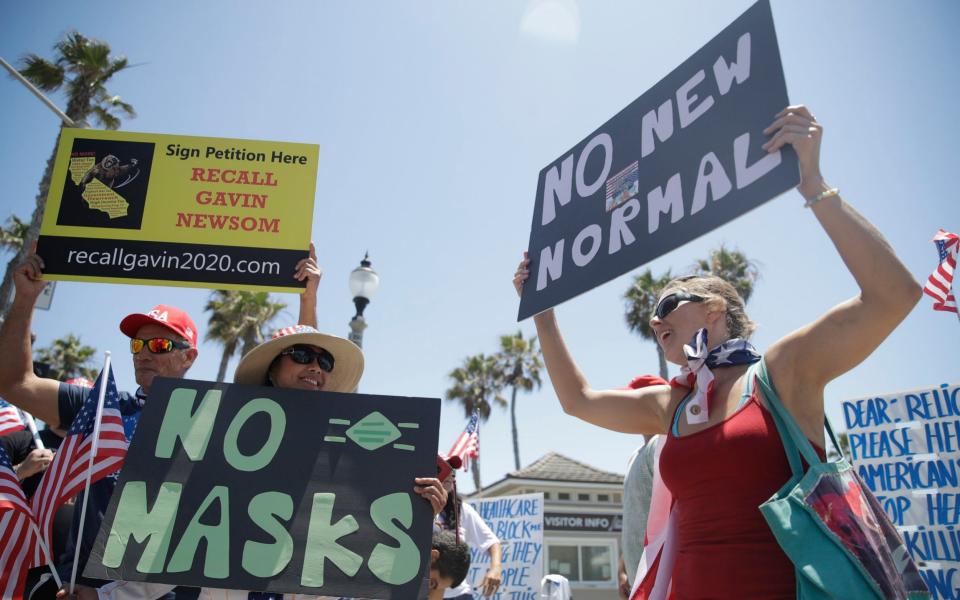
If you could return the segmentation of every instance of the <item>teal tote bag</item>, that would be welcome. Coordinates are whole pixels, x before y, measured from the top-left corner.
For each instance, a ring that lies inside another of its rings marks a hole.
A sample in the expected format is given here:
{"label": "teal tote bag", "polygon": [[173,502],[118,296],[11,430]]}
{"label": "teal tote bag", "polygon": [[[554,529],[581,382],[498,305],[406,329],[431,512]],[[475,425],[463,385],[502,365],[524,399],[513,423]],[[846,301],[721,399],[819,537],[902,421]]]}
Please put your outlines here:
{"label": "teal tote bag", "polygon": [[[759,507],[779,544],[795,566],[798,599],[837,599],[854,600],[927,599],[931,596],[901,537],[873,495],[844,456],[833,462],[823,462],[778,397],[767,374],[765,363],[761,361],[756,378],[778,429],[792,472],[792,477],[777,493]],[[827,432],[835,447],[840,449],[829,423],[825,420]],[[801,456],[808,466],[804,473]]]}

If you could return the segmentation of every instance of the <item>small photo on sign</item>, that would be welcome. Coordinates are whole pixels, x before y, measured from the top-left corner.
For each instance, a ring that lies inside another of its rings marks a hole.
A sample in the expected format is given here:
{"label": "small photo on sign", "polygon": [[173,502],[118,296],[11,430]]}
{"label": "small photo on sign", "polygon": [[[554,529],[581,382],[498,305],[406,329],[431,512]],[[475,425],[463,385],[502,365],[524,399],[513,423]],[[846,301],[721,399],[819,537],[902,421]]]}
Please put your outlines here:
{"label": "small photo on sign", "polygon": [[105,227],[119,229],[140,229],[144,212],[150,171],[154,150],[154,143],[76,138],[71,151],[57,221],[58,225],[89,227]]}
{"label": "small photo on sign", "polygon": [[606,181],[606,200],[605,204],[606,212],[610,212],[620,206],[639,193],[639,176],[638,161],[635,161]]}

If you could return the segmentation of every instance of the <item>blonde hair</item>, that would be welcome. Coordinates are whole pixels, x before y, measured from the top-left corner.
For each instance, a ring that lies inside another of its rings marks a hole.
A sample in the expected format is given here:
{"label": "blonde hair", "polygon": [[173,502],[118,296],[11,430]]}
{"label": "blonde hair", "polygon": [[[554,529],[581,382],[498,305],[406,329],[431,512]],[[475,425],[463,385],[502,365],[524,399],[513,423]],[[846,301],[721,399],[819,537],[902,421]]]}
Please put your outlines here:
{"label": "blonde hair", "polygon": [[720,277],[712,276],[689,275],[673,279],[666,285],[661,293],[661,298],[674,291],[681,290],[704,297],[704,302],[709,308],[725,311],[725,320],[729,335],[733,338],[749,338],[757,328],[757,324],[750,319],[746,314],[743,300],[732,285]]}

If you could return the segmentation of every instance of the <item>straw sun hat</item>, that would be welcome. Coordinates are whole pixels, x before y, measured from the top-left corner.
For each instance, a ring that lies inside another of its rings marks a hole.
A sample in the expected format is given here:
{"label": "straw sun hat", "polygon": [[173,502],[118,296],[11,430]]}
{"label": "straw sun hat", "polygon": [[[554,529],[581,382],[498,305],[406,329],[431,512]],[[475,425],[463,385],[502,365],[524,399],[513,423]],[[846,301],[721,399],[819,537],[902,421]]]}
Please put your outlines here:
{"label": "straw sun hat", "polygon": [[295,345],[307,345],[320,347],[332,354],[335,360],[332,372],[328,373],[323,391],[352,392],[356,387],[364,370],[364,360],[362,352],[355,344],[346,339],[322,333],[312,327],[303,324],[281,329],[273,334],[272,339],[259,345],[242,357],[235,371],[234,382],[239,384],[264,385],[268,383],[267,377],[270,366],[282,351]]}

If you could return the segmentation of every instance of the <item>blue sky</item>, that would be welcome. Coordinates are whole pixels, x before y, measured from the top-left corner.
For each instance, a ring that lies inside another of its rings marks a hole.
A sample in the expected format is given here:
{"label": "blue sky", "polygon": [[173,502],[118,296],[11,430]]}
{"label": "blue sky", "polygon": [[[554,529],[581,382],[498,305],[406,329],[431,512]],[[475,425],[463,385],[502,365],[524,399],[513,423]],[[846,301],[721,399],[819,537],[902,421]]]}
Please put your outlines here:
{"label": "blue sky", "polygon": [[[367,311],[365,393],[442,397],[449,384],[447,375],[466,355],[496,350],[498,335],[516,331],[517,300],[509,280],[528,239],[538,172],[669,72],[746,9],[750,2],[586,2],[543,0],[522,2],[374,2],[190,3],[23,2],[6,5],[0,28],[0,56],[11,62],[30,51],[49,57],[52,44],[70,28],[106,41],[137,66],[115,77],[108,88],[135,106],[140,116],[123,124],[130,131],[304,142],[321,146],[312,232],[326,273],[320,288],[319,328],[345,336],[353,310],[346,279],[367,250],[383,282]],[[958,79],[953,63],[960,54],[960,4],[943,0],[919,3],[815,0],[803,3],[772,2],[790,101],[807,103],[825,128],[822,169],[828,181],[881,230],[919,281],[935,267],[935,251],[929,240],[937,229],[960,230],[955,181]],[[722,242],[736,247],[760,263],[762,275],[747,311],[761,326],[754,340],[760,349],[856,293],[855,284],[798,194],[793,191],[648,264],[655,271],[681,272]],[[960,381],[955,350],[960,326],[955,316],[933,312],[927,297],[871,358],[827,387],[828,412],[838,423],[840,399]],[[113,350],[121,385],[134,386],[125,340],[116,327],[121,316],[163,302],[183,306],[201,325],[207,290],[162,287],[60,283],[51,310],[34,314],[39,346],[71,331],[100,350]],[[632,277],[627,274],[561,306],[557,314],[569,345],[593,387],[623,386],[634,374],[657,372],[655,348],[626,330],[622,296]],[[15,81],[0,77],[0,176],[5,188],[0,216],[29,216],[44,163],[52,149],[58,124],[54,116]],[[519,397],[520,457],[525,465],[551,450],[621,474],[638,437],[604,431],[562,414],[548,381],[542,391]],[[513,469],[508,412],[499,409],[481,431],[482,482],[489,485]],[[460,407],[444,403],[440,439],[444,451],[466,423]],[[192,378],[214,379],[221,354],[217,345],[203,344]],[[291,306],[277,326],[296,319],[296,296],[278,295]],[[533,334],[531,321],[518,327]]]}

